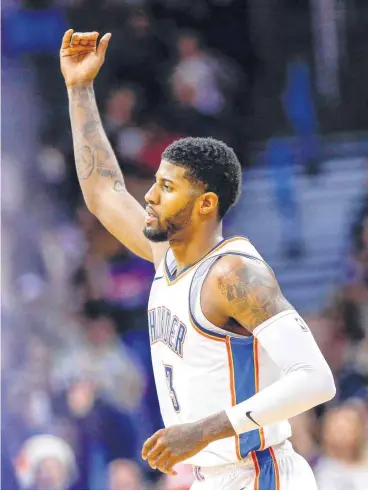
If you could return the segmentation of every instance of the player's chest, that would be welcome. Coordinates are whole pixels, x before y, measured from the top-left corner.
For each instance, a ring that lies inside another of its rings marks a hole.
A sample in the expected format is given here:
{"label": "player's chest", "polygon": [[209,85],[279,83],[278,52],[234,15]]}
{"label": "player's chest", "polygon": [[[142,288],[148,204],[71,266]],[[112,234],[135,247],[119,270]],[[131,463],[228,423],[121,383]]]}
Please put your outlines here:
{"label": "player's chest", "polygon": [[169,349],[176,355],[182,358],[184,353],[184,344],[189,341],[188,334],[190,321],[189,302],[188,298],[190,286],[187,282],[181,282],[181,285],[168,285],[165,278],[163,278],[153,283],[148,306],[148,327],[151,347],[158,344],[160,349],[165,348]]}
{"label": "player's chest", "polygon": [[163,305],[168,310],[182,317],[189,314],[189,299],[191,294],[193,275],[189,274],[177,281],[172,282],[164,275],[156,276],[152,284],[148,305],[148,310],[156,310]]}

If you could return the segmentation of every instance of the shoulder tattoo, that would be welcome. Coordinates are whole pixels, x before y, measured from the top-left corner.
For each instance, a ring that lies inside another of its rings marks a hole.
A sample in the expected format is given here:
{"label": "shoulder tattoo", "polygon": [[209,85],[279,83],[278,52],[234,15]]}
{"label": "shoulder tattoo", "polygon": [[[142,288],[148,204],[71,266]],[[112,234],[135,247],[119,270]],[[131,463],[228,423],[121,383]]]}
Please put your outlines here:
{"label": "shoulder tattoo", "polygon": [[223,273],[218,276],[217,281],[220,291],[226,299],[228,303],[231,316],[247,329],[252,330],[260,324],[271,317],[287,309],[292,308],[283,296],[280,289],[277,281],[273,273],[270,269],[263,261],[256,259],[242,259],[238,261],[234,261],[234,266],[230,266]]}

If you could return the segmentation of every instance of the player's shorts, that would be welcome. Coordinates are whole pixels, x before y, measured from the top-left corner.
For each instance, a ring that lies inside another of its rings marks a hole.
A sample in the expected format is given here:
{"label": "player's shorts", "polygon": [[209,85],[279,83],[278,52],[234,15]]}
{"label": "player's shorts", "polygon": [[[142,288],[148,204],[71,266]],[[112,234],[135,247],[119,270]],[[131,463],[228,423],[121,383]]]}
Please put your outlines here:
{"label": "player's shorts", "polygon": [[190,489],[194,491],[227,490],[298,490],[315,491],[317,487],[313,472],[306,460],[294,451],[290,442],[286,441],[283,443],[262,451],[253,453],[240,462],[212,467],[193,467],[195,480]]}

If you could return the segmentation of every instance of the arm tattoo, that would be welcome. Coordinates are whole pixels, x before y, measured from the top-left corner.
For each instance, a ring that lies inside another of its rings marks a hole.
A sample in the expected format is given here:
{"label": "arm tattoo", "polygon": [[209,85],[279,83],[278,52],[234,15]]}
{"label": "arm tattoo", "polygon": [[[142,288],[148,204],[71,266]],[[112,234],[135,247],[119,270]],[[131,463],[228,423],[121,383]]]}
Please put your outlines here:
{"label": "arm tattoo", "polygon": [[[122,192],[125,188],[123,176],[120,168],[103,128],[100,118],[92,86],[87,87],[74,87],[69,89],[70,111],[72,126],[75,157],[77,173],[80,181],[85,181],[93,178],[93,187],[95,192],[100,182],[99,178],[111,180],[111,188],[118,192]],[[87,183],[82,186],[86,187]]]}
{"label": "arm tattoo", "polygon": [[230,308],[231,316],[247,329],[251,331],[260,324],[266,320],[279,313],[292,307],[283,296],[279,287],[277,280],[266,264],[257,259],[246,260],[242,260],[236,265],[217,278],[218,286],[221,292],[226,298]]}
{"label": "arm tattoo", "polygon": [[94,167],[94,156],[92,152],[90,147],[85,145],[75,150],[75,155],[78,178],[82,180],[87,179],[92,174]]}
{"label": "arm tattoo", "polygon": [[117,192],[125,192],[126,189],[122,181],[118,180],[116,180],[114,184],[114,190]]}
{"label": "arm tattoo", "polygon": [[102,168],[104,167],[98,167],[97,170],[97,172],[100,176],[105,177],[109,177],[115,179],[117,176],[117,172],[113,170]]}

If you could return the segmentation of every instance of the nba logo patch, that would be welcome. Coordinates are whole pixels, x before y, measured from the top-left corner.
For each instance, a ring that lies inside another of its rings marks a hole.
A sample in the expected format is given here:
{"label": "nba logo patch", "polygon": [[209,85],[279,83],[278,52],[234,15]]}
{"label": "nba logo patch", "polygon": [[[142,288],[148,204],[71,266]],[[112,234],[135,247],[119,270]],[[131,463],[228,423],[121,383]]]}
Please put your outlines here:
{"label": "nba logo patch", "polygon": [[297,322],[301,328],[304,332],[308,332],[309,330],[309,329],[306,324],[300,317],[297,317],[295,318]]}

